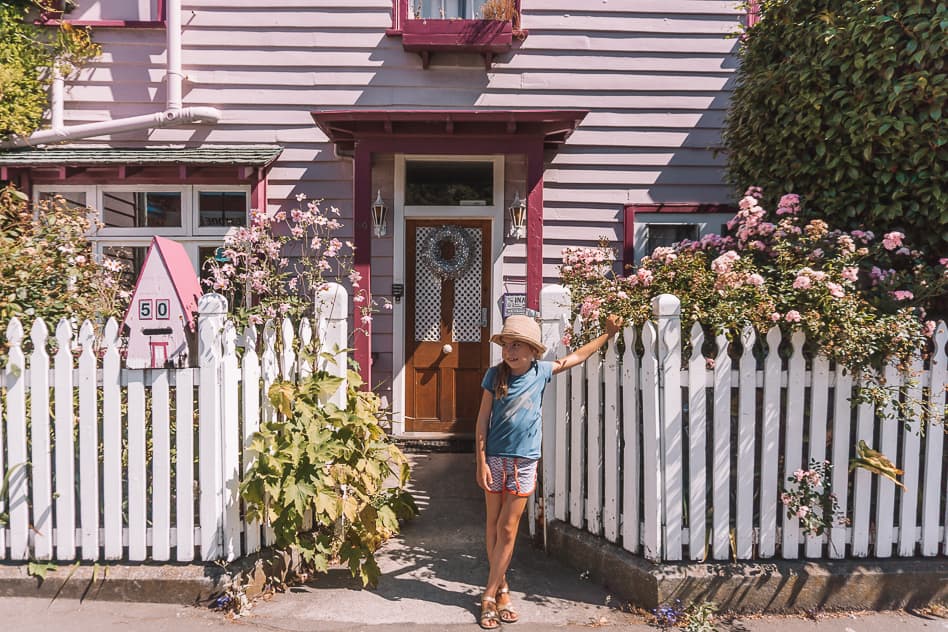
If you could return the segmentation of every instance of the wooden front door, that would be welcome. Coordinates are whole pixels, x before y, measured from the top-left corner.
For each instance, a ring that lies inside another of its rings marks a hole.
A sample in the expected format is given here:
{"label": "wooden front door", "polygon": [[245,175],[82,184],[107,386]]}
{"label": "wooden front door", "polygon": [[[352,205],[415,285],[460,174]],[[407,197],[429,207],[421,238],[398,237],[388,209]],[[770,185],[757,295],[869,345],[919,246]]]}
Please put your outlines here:
{"label": "wooden front door", "polygon": [[405,429],[409,432],[440,432],[460,435],[473,434],[480,400],[482,377],[489,364],[490,248],[490,220],[422,220],[406,221],[406,390]]}

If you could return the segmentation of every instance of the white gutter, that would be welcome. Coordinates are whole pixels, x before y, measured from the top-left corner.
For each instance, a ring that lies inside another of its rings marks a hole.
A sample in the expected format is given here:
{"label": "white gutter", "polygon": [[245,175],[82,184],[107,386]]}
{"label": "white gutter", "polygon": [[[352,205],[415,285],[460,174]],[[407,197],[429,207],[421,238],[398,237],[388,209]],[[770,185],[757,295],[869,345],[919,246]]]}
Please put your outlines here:
{"label": "white gutter", "polygon": [[167,40],[167,60],[166,75],[167,93],[166,110],[145,115],[65,127],[63,123],[64,101],[64,79],[54,70],[51,92],[51,128],[39,131],[26,138],[14,136],[9,140],[0,143],[0,148],[4,149],[61,142],[130,131],[153,129],[192,123],[216,124],[221,118],[221,113],[217,108],[203,106],[182,108],[182,87],[181,0],[166,0]]}

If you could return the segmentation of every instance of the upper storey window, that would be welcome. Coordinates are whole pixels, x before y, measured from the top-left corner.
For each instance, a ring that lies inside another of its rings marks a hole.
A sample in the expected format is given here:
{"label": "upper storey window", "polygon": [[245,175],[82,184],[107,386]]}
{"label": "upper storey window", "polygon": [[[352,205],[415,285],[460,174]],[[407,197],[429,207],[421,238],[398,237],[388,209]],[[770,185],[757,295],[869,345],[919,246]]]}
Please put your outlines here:
{"label": "upper storey window", "polygon": [[485,65],[489,70],[494,56],[512,50],[514,38],[523,39],[527,33],[521,29],[520,0],[393,0],[393,27],[387,34],[402,37],[404,50],[418,53],[422,57],[423,66],[427,69],[432,54],[438,52],[460,52],[479,53],[484,57]]}
{"label": "upper storey window", "polygon": [[47,4],[52,8],[46,12],[43,21],[47,23],[55,23],[61,19],[67,19],[70,23],[81,26],[118,27],[133,27],[146,28],[163,26],[165,19],[165,0],[104,0],[75,2],[71,0],[53,0]]}
{"label": "upper storey window", "polygon": [[478,19],[483,18],[482,8],[487,0],[415,0],[411,3],[409,18],[418,19]]}

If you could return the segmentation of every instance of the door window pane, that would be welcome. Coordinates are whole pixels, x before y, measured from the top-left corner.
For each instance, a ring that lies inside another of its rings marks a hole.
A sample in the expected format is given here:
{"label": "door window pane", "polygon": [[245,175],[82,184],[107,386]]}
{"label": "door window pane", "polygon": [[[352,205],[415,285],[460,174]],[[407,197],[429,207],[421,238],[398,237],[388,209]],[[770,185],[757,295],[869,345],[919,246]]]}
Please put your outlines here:
{"label": "door window pane", "polygon": [[241,191],[227,192],[221,192],[201,191],[198,197],[199,227],[218,227],[245,226],[247,215],[247,194]]}
{"label": "door window pane", "polygon": [[454,162],[408,161],[406,165],[406,183],[405,204],[423,206],[462,206],[467,205],[486,206],[493,203],[493,162]]}
{"label": "door window pane", "polygon": [[182,226],[182,192],[137,192],[105,191],[103,195],[102,219],[106,227],[132,228],[145,227],[157,228]]}
{"label": "door window pane", "polygon": [[690,240],[695,241],[698,237],[698,226],[693,224],[648,224],[648,236],[645,254],[650,255],[657,247],[670,246],[683,240]]}

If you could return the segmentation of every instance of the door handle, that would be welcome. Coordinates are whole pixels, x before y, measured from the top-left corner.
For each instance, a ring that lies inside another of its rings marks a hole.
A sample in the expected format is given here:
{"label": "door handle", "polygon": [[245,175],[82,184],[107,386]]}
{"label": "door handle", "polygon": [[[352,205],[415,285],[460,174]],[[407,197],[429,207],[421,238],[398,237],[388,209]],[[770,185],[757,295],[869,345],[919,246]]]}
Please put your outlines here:
{"label": "door handle", "polygon": [[452,353],[453,349],[452,345],[450,344],[444,344],[442,348],[442,353],[446,355]]}

